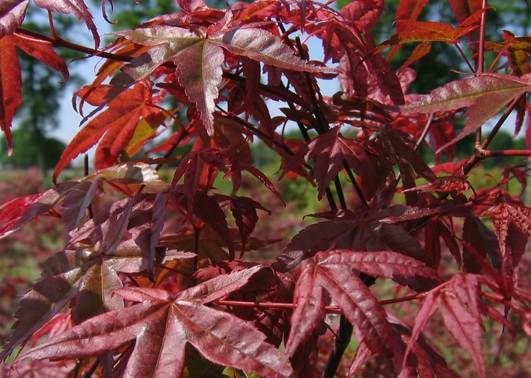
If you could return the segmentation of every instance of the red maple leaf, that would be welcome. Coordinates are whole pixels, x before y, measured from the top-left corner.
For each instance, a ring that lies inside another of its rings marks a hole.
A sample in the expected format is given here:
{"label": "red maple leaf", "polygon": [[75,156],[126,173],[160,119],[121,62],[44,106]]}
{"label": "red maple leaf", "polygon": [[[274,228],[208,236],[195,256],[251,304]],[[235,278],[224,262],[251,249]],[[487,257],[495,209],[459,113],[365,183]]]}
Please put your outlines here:
{"label": "red maple leaf", "polygon": [[[99,142],[96,152],[95,165],[98,170],[114,165],[121,153],[125,151],[129,145],[141,120],[145,120],[155,128],[162,124],[164,120],[160,109],[153,103],[151,89],[143,83],[139,83],[131,89],[126,89],[108,103],[108,108],[89,121],[73,139],[64,151],[54,171],[53,180],[56,181],[60,173],[73,159]],[[78,91],[77,95],[90,104],[99,107],[107,102],[106,98],[111,90],[111,86],[105,85],[97,87],[88,86]]]}
{"label": "red maple leaf", "polygon": [[11,154],[12,148],[11,126],[18,107],[22,102],[22,83],[20,69],[20,64],[16,48],[17,47],[37,59],[46,64],[64,76],[65,80],[68,80],[69,74],[66,64],[62,58],[47,44],[23,38],[17,35],[7,35],[0,38],[0,129],[4,132],[8,149],[8,154]]}
{"label": "red maple leaf", "polygon": [[264,342],[265,336],[246,322],[233,315],[206,305],[245,285],[253,276],[265,268],[260,265],[231,274],[217,277],[171,297],[167,292],[157,289],[135,288],[122,289],[116,293],[126,300],[139,303],[129,307],[104,314],[90,319],[19,356],[16,361],[26,358],[38,359],[51,358],[73,358],[96,356],[134,342],[133,352],[125,356],[127,363],[123,374],[129,376],[164,376],[181,375],[185,365],[185,348],[187,343],[191,344],[207,359],[213,362],[270,377],[289,377],[292,370],[282,362],[278,350],[273,346]]}
{"label": "red maple leaf", "polygon": [[355,252],[343,250],[333,250],[325,252],[319,252],[315,257],[315,261],[306,265],[295,287],[294,300],[296,307],[291,319],[292,326],[285,352],[290,355],[316,331],[323,318],[326,303],[325,296],[325,290],[351,323],[357,325],[365,340],[371,350],[392,354],[388,340],[391,332],[385,310],[356,273],[362,273],[372,276],[391,278],[404,283],[411,279],[426,278],[432,285],[442,282],[437,273],[420,262],[393,252]]}

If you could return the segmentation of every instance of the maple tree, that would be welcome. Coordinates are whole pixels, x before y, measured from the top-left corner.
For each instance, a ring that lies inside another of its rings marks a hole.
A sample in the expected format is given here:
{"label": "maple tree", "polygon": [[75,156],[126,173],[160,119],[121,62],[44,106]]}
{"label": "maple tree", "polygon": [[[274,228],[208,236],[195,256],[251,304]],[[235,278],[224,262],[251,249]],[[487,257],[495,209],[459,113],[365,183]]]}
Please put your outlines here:
{"label": "maple tree", "polygon": [[[416,20],[428,1],[403,0],[397,8],[394,34],[378,46],[370,34],[383,12],[384,0],[355,0],[337,11],[332,3],[262,0],[212,10],[201,0],[176,0],[182,12],[161,15],[133,29],[110,33],[116,40],[100,48],[100,35],[84,0],[33,1],[50,15],[50,36],[22,27],[29,0],[6,0],[0,4],[0,122],[9,150],[13,149],[11,127],[22,98],[18,48],[69,78],[68,64],[53,50],[60,47],[103,59],[92,83],[74,92],[74,107],[85,116],[81,129],[65,149],[53,173],[54,186],[42,192],[15,198],[0,205],[0,235],[4,238],[37,219],[60,218],[69,232],[63,249],[47,258],[40,279],[22,296],[13,331],[0,356],[3,361],[19,348],[23,349],[8,367],[22,375],[38,369],[51,375],[90,376],[223,376],[312,377],[354,376],[370,370],[403,377],[454,377],[452,358],[444,358],[429,330],[434,322],[472,359],[476,376],[486,377],[490,352],[482,346],[489,327],[496,323],[506,333],[530,335],[531,293],[526,268],[531,209],[506,186],[514,180],[525,192],[529,168],[509,165],[490,188],[472,188],[468,178],[484,159],[496,156],[531,156],[531,150],[491,150],[487,149],[512,110],[516,112],[516,135],[525,127],[526,147],[531,147],[527,93],[531,90],[530,39],[504,30],[499,41],[485,41],[487,1],[450,0],[456,24]],[[271,261],[246,261],[246,254],[273,245],[277,241],[258,237],[263,218],[272,206],[240,189],[249,177],[268,190],[279,204],[284,201],[275,181],[301,177],[315,184],[317,200],[326,199],[327,209],[307,216],[315,221],[301,229]],[[408,66],[427,55],[433,43],[445,43],[457,48],[470,72],[423,95],[408,93],[408,86],[418,74]],[[86,24],[94,39],[94,46],[81,46],[54,31],[53,13],[71,14]],[[282,158],[278,177],[268,176],[253,165],[250,144],[258,139]],[[61,181],[61,173],[72,160],[95,146],[94,171],[76,179]],[[475,153],[462,161],[454,161],[457,140],[476,134]],[[396,70],[390,62],[403,44],[417,44],[404,64]],[[416,151],[422,144],[433,151],[436,164],[430,167]],[[309,39],[322,44],[323,60],[312,59]],[[329,81],[339,82],[341,90],[328,97],[320,89]],[[284,137],[287,124],[297,127],[304,140]],[[501,112],[495,127],[484,136],[484,123]],[[176,162],[168,182],[157,173]],[[188,144],[193,147],[185,156],[175,156],[174,150]],[[226,192],[215,187],[222,179],[231,182]],[[488,51],[496,56],[488,69],[484,59]],[[101,1],[105,18],[111,1]],[[168,97],[177,101],[178,108],[168,108]],[[160,134],[172,126],[174,131],[167,139]]]}

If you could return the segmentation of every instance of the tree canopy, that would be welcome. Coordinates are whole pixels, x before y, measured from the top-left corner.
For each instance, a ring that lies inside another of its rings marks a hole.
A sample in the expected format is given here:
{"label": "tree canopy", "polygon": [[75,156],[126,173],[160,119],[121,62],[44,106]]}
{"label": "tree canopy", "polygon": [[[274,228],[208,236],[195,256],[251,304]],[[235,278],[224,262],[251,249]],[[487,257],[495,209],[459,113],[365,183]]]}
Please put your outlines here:
{"label": "tree canopy", "polygon": [[[202,0],[181,0],[145,22],[102,36],[84,0],[33,0],[36,9],[49,17],[49,34],[24,27],[30,0],[8,0],[0,3],[0,126],[10,155],[30,127],[12,130],[16,113],[24,112],[22,76],[33,67],[20,63],[23,52],[69,81],[70,67],[59,48],[99,59],[92,82],[73,91],[73,106],[84,117],[77,133],[64,148],[54,168],[51,186],[0,200],[0,239],[12,238],[44,219],[59,222],[63,228],[57,249],[44,251],[21,236],[18,243],[43,260],[41,276],[21,296],[12,331],[0,354],[4,371],[30,375],[37,371],[53,376],[196,377],[351,377],[365,374],[406,377],[504,376],[530,371],[531,268],[527,247],[531,232],[531,208],[523,201],[530,169],[519,161],[531,156],[529,93],[531,89],[530,39],[516,28],[491,35],[492,10],[483,0],[451,0],[447,3],[401,0],[393,11],[393,23],[384,20],[384,0],[358,0],[334,7],[333,2],[260,0],[211,8]],[[89,45],[54,27],[57,14],[82,22],[93,38]],[[278,169],[265,171],[256,166],[256,140],[278,157]],[[508,145],[507,135],[500,129],[515,112],[515,134],[524,134],[524,146]],[[283,196],[280,182],[305,179],[312,188]],[[65,174],[65,169],[77,156],[94,151],[83,172]],[[518,158],[488,173],[488,183],[475,181],[495,158]],[[322,82],[334,82],[339,91],[329,96],[321,91]],[[296,206],[297,195],[312,199],[313,208]],[[108,19],[111,1],[101,0],[103,16]],[[441,64],[450,63],[445,75],[432,75]],[[440,61],[442,56],[452,50],[456,59]],[[428,90],[416,93],[415,81]],[[295,220],[291,211],[306,210]],[[294,124],[298,137],[286,125]],[[484,126],[496,118],[493,128]]]}

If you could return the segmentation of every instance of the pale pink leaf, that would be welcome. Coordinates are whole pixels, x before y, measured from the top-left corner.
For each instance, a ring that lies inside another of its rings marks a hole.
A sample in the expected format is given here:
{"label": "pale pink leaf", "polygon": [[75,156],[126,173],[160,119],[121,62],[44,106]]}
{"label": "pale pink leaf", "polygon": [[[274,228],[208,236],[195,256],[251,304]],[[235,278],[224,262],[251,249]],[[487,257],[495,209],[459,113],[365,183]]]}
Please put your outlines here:
{"label": "pale pink leaf", "polygon": [[34,0],[35,4],[40,7],[46,9],[51,12],[57,12],[65,14],[72,14],[84,22],[92,33],[97,46],[99,45],[100,39],[98,32],[91,13],[83,0]]}
{"label": "pale pink leaf", "polygon": [[221,82],[223,73],[221,65],[224,61],[224,54],[221,48],[215,44],[203,42],[195,44],[181,52],[178,57],[173,60],[179,73],[178,79],[180,84],[184,87],[187,95],[190,100],[195,103],[207,132],[211,136],[214,132],[214,122],[213,113],[215,105],[214,101],[218,96],[218,86]]}
{"label": "pale pink leaf", "polygon": [[437,152],[443,151],[448,146],[455,143],[480,127],[505,107],[505,105],[531,89],[530,83],[531,75],[525,75],[520,78],[508,75],[494,74],[486,74],[476,77],[454,81],[434,90],[428,95],[421,96],[419,100],[399,108],[403,113],[425,113],[448,112],[469,108],[465,113],[465,128],[456,138],[440,147]]}
{"label": "pale pink leaf", "polygon": [[211,41],[219,43],[224,48],[238,55],[244,56],[279,68],[299,71],[314,72],[334,72],[335,70],[331,68],[312,65],[297,57],[291,49],[280,38],[265,30],[254,28],[234,28],[220,36],[212,38]]}
{"label": "pale pink leaf", "polygon": [[6,35],[11,34],[20,26],[25,16],[26,12],[29,2],[29,0],[3,0],[0,4],[0,38]]}

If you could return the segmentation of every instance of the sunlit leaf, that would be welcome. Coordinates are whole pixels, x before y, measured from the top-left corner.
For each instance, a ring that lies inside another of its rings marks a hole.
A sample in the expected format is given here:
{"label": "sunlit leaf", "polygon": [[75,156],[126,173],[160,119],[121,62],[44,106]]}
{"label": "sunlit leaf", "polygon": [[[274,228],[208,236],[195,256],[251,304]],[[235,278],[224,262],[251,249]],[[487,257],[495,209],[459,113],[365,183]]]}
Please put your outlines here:
{"label": "sunlit leaf", "polygon": [[531,89],[529,82],[530,78],[525,75],[521,78],[505,75],[486,74],[477,77],[458,80],[447,84],[440,88],[434,90],[428,95],[422,96],[418,101],[401,107],[401,111],[408,113],[425,113],[448,112],[463,109],[467,109],[465,113],[465,128],[456,138],[440,147],[438,151],[442,151],[451,144],[455,143],[480,127],[501,110],[510,102]]}
{"label": "sunlit leaf", "polygon": [[0,38],[4,37],[5,35],[12,34],[21,24],[25,16],[26,12],[29,2],[29,0],[4,0],[0,5]]}
{"label": "sunlit leaf", "polygon": [[[242,320],[230,314],[203,305],[195,293],[207,294],[212,290],[203,284],[204,291],[199,284],[192,292],[184,291],[173,299],[165,291],[152,289],[129,288],[117,292],[126,300],[140,303],[117,311],[113,311],[88,320],[74,328],[31,350],[20,356],[18,360],[26,358],[41,359],[52,357],[57,358],[75,358],[96,355],[115,349],[135,340],[135,347],[128,359],[124,374],[130,376],[145,376],[182,374],[185,363],[185,343],[191,343],[204,357],[213,362],[249,371],[254,371],[261,375],[273,377],[289,377],[291,371],[281,360],[279,352],[272,346],[263,342],[265,336]],[[245,274],[249,278],[261,268],[254,268],[250,272],[242,271],[235,273],[234,279],[240,286],[246,283]],[[221,277],[208,282],[209,287],[220,289],[226,285]],[[149,332],[144,331],[149,326]]]}

